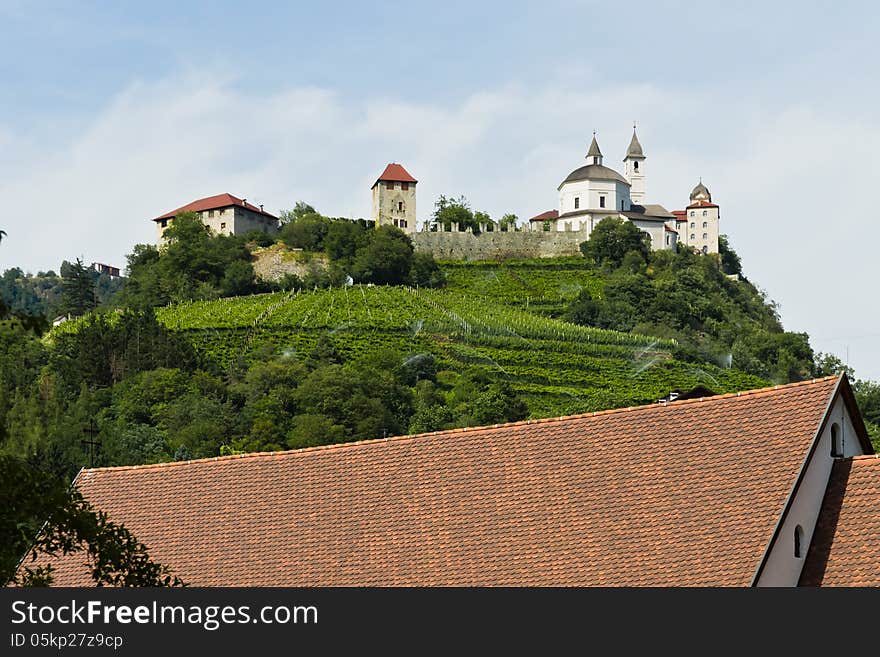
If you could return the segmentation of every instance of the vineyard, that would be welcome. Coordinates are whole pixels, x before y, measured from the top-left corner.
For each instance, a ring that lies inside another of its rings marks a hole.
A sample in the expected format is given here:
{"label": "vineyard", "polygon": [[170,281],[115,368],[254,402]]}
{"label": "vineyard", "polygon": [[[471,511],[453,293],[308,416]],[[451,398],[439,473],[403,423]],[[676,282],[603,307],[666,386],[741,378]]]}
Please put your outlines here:
{"label": "vineyard", "polygon": [[515,294],[506,294],[499,303],[488,297],[460,293],[453,285],[447,290],[420,290],[402,287],[351,286],[337,289],[272,294],[185,303],[160,309],[156,315],[169,329],[184,333],[199,352],[225,368],[249,355],[255,345],[270,345],[277,353],[300,358],[309,352],[322,336],[331,336],[337,348],[349,359],[358,359],[383,348],[393,349],[404,358],[423,353],[433,353],[441,368],[454,371],[477,368],[493,378],[506,380],[526,399],[533,417],[574,413],[651,402],[673,390],[690,388],[702,384],[719,393],[762,386],[763,380],[739,372],[677,362],[669,356],[670,342],[651,337],[577,326],[515,308]]}
{"label": "vineyard", "polygon": [[488,297],[503,305],[515,307],[534,313],[555,316],[560,315],[568,303],[583,289],[587,289],[595,295],[601,290],[602,279],[596,272],[585,267],[581,258],[554,258],[538,260],[512,261],[500,263],[482,261],[472,262],[443,262],[442,267],[447,278],[447,289],[471,296]]}

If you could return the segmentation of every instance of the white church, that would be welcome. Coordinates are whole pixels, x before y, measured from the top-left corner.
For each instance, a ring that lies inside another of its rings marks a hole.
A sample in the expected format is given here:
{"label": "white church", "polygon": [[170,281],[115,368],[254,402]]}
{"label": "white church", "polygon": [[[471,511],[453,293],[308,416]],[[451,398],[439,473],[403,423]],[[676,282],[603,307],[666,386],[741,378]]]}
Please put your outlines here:
{"label": "white church", "polygon": [[634,125],[633,135],[623,160],[624,170],[622,174],[603,164],[603,156],[594,133],[586,158],[588,163],[572,171],[558,187],[559,197],[558,210],[551,210],[530,218],[530,230],[548,230],[578,232],[588,236],[597,222],[608,216],[613,216],[630,221],[649,236],[652,250],[673,249],[679,241],[703,253],[718,253],[720,207],[712,202],[711,194],[701,181],[690,194],[690,204],[683,210],[670,212],[661,205],[646,202],[646,157],[636,134]]}

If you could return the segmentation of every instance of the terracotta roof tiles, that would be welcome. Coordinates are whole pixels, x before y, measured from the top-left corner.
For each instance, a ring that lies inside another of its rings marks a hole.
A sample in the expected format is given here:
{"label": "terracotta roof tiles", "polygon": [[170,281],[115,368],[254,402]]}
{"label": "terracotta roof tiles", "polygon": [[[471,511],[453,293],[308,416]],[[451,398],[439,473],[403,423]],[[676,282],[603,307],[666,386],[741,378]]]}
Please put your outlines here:
{"label": "terracotta roof tiles", "polygon": [[233,206],[244,207],[253,212],[263,215],[272,219],[278,219],[276,217],[258,207],[227,193],[217,195],[200,199],[187,204],[153,219],[153,221],[158,221],[173,218],[179,214],[185,212],[197,212],[216,209],[220,209]]}
{"label": "terracotta roof tiles", "polygon": [[[133,531],[157,561],[167,564],[189,584],[206,586],[399,585],[708,585],[747,586],[760,559],[839,379],[829,378],[754,391],[566,417],[409,436],[285,452],[252,454],[168,464],[83,470],[75,481],[87,499]],[[88,585],[81,554],[55,559],[58,585]]]}
{"label": "terracotta roof tiles", "polygon": [[800,580],[801,586],[880,586],[880,485],[880,458],[876,454],[837,460],[834,464],[814,535]]}
{"label": "terracotta roof tiles", "polygon": [[386,167],[382,174],[377,179],[373,186],[381,181],[394,182],[398,182],[417,183],[417,180],[409,174],[403,166],[397,163],[389,163]]}

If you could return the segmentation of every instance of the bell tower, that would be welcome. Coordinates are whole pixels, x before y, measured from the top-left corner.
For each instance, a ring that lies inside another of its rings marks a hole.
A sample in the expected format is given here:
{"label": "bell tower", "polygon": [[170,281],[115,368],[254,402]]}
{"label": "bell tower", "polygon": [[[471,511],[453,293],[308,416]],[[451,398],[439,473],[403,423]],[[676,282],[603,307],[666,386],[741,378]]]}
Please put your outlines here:
{"label": "bell tower", "polygon": [[646,196],[645,175],[644,165],[646,159],[636,133],[636,126],[634,123],[632,138],[623,161],[625,165],[625,176],[630,183],[631,187],[630,194],[632,203],[642,205],[644,204]]}

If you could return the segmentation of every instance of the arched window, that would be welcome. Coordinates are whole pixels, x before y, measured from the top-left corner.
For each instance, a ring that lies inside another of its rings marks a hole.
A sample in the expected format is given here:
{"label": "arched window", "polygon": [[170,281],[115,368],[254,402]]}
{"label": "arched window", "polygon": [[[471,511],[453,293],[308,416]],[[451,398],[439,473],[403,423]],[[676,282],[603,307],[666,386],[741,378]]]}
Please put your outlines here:
{"label": "arched window", "polygon": [[639,165],[638,161],[634,161],[634,170],[637,171],[639,170]]}
{"label": "arched window", "polygon": [[840,428],[838,424],[834,423],[831,428],[831,456],[834,458],[843,456],[840,432]]}
{"label": "arched window", "polygon": [[708,238],[707,233],[703,233],[702,238],[704,240],[706,240]]}
{"label": "arched window", "polygon": [[803,558],[803,530],[801,526],[797,525],[794,531],[794,558]]}
{"label": "arched window", "polygon": [[703,228],[707,228],[708,224],[705,220],[702,225]]}
{"label": "arched window", "polygon": [[579,209],[579,197],[575,197],[574,200],[574,209]]}
{"label": "arched window", "polygon": [[703,254],[707,254],[708,252],[708,247],[704,245],[702,248],[702,252]]}

